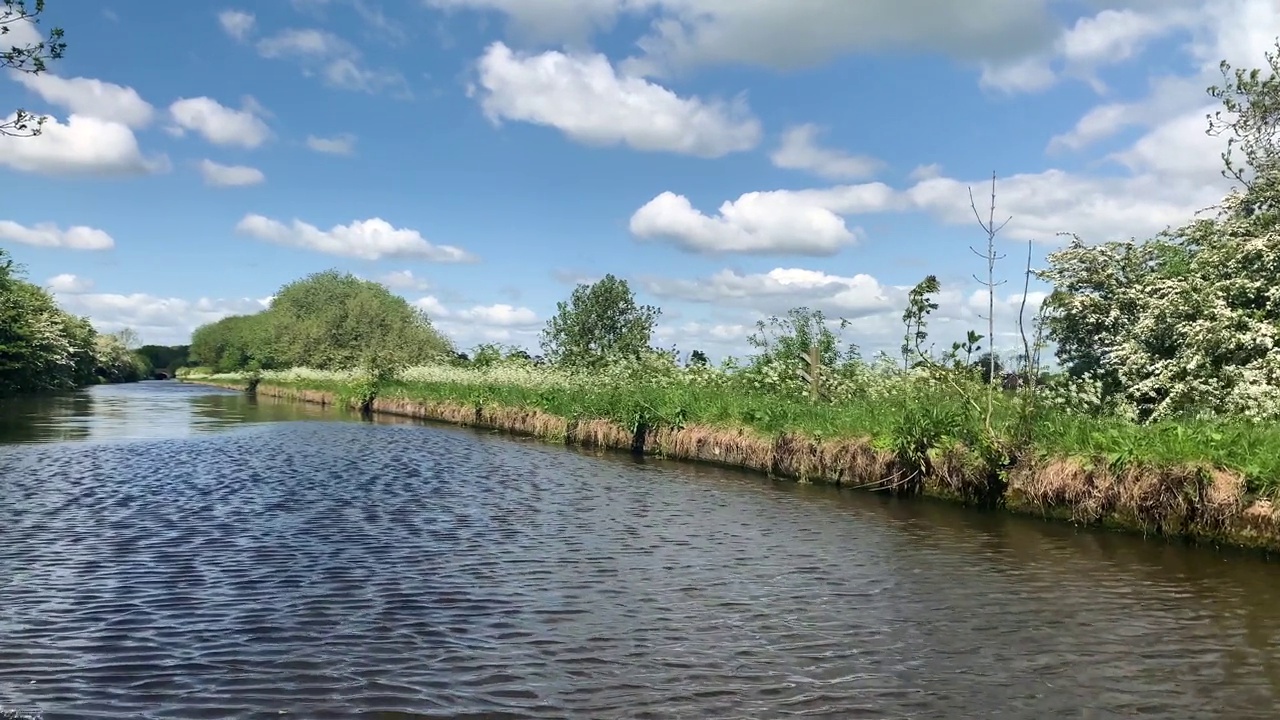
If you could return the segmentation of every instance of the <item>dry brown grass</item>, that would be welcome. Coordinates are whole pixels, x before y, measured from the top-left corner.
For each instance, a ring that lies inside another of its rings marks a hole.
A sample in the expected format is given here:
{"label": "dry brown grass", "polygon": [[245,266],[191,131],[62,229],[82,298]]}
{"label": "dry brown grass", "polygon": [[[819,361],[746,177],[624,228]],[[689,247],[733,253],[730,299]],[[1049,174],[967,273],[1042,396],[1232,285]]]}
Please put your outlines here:
{"label": "dry brown grass", "polygon": [[369,407],[372,412],[424,420],[434,420],[460,425],[476,425],[478,420],[478,413],[475,407],[457,403],[445,402],[428,402],[391,397],[392,398],[375,398]]}
{"label": "dry brown grass", "polygon": [[1280,509],[1271,500],[1260,499],[1255,501],[1243,510],[1233,525],[1234,534],[1241,537],[1254,540],[1256,544],[1267,543],[1275,549],[1280,549],[1280,539]]}
{"label": "dry brown grass", "polygon": [[769,472],[773,469],[773,442],[770,438],[742,429],[730,429],[699,425],[690,425],[679,429],[655,428],[648,432],[645,439],[645,453],[680,460],[698,461]]}
{"label": "dry brown grass", "polygon": [[823,478],[841,486],[873,489],[887,489],[891,487],[897,464],[892,452],[875,448],[868,440],[849,440],[826,441],[819,446],[819,454]]}
{"label": "dry brown grass", "polygon": [[1246,488],[1244,479],[1239,473],[1189,466],[1162,468],[1134,466],[1117,471],[1103,464],[1089,464],[1079,459],[1053,459],[1017,466],[1011,474],[1007,497],[1010,506],[1020,509],[1038,509],[1043,512],[1068,511],[1073,521],[1089,524],[1107,521],[1162,535],[1229,536],[1251,511],[1258,522],[1268,522],[1261,512],[1246,509]]}
{"label": "dry brown grass", "polygon": [[629,450],[633,445],[635,434],[615,422],[603,419],[590,419],[568,423],[564,431],[564,436],[567,442],[591,448]]}
{"label": "dry brown grass", "polygon": [[477,414],[477,424],[480,426],[507,432],[550,439],[564,439],[566,431],[566,421],[562,418],[533,408],[496,408],[484,407]]}
{"label": "dry brown grass", "polygon": [[338,397],[334,392],[295,388],[287,386],[263,383],[259,383],[255,389],[256,395],[306,402],[326,406],[335,406],[339,404]]}
{"label": "dry brown grass", "polygon": [[986,504],[997,500],[996,496],[1002,489],[995,485],[996,481],[984,460],[960,442],[930,454],[931,471],[925,476],[923,491],[927,494],[960,499],[970,503]]}
{"label": "dry brown grass", "polygon": [[1223,527],[1243,514],[1247,505],[1247,487],[1245,477],[1237,472],[1214,469],[1209,472],[1209,480],[1204,489],[1201,512],[1207,522]]}

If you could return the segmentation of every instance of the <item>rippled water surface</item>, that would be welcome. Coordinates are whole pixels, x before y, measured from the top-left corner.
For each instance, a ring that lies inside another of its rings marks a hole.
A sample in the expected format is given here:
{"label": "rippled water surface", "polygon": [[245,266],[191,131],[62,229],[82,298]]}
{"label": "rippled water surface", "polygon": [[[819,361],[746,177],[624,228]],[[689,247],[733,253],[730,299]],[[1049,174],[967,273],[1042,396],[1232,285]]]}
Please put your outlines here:
{"label": "rippled water surface", "polygon": [[936,504],[778,483],[726,471],[604,456],[452,428],[363,422],[310,407],[161,382],[96,388],[73,396],[0,405],[0,501],[0,706],[60,718],[1027,718],[1275,718],[1280,711],[1280,567],[1243,555],[1217,553]]}

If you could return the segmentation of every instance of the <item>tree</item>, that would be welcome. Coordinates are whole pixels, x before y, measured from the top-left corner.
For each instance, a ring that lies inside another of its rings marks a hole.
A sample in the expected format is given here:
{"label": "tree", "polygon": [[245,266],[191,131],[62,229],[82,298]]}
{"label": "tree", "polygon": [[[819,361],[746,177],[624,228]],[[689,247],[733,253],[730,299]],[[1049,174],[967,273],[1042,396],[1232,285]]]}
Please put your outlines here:
{"label": "tree", "polygon": [[1276,210],[1280,205],[1280,39],[1277,39],[1275,52],[1264,53],[1267,68],[1233,69],[1226,60],[1219,65],[1224,80],[1222,85],[1208,88],[1207,93],[1221,102],[1224,108],[1207,116],[1209,135],[1227,135],[1227,147],[1222,156],[1224,177],[1238,181],[1244,189],[1241,213],[1250,214],[1263,209]]}
{"label": "tree", "polygon": [[[747,339],[748,343],[758,351],[753,362],[779,362],[789,366],[806,367],[811,348],[816,346],[821,364],[832,369],[848,361],[860,359],[859,348],[851,343],[842,347],[840,336],[832,330],[825,315],[819,310],[812,310],[806,307],[798,307],[788,311],[784,317],[773,316],[756,322],[756,329]],[[841,330],[847,329],[850,323],[842,318],[837,322]]]}
{"label": "tree", "polygon": [[1038,275],[1054,284],[1045,321],[1049,339],[1057,343],[1058,358],[1071,375],[1095,382],[1105,403],[1143,420],[1157,420],[1190,413],[1222,413],[1258,418],[1280,418],[1280,297],[1274,279],[1280,275],[1280,111],[1280,41],[1276,53],[1266,53],[1270,74],[1257,70],[1232,72],[1222,63],[1226,86],[1209,88],[1209,93],[1223,102],[1225,112],[1208,116],[1210,134],[1229,133],[1224,174],[1240,182],[1210,217],[1202,217],[1143,242],[1114,242],[1088,247],[1078,238],[1048,257],[1048,267]]}
{"label": "tree", "polygon": [[[66,48],[63,30],[58,27],[51,28],[47,39],[38,40],[28,39],[45,8],[45,0],[37,0],[29,7],[26,0],[4,0],[4,9],[0,13],[0,47],[8,46],[7,50],[0,51],[0,69],[8,69],[35,74],[46,71],[48,61],[62,58]],[[0,135],[27,137],[39,135],[46,120],[45,116],[32,114],[19,107],[13,116],[0,122]]]}
{"label": "tree", "polygon": [[650,349],[652,332],[662,311],[657,307],[638,304],[626,281],[609,274],[594,284],[579,284],[572,293],[570,299],[557,303],[557,314],[549,320],[541,335],[541,346],[550,361],[571,366],[596,366],[619,359],[639,357]]}
{"label": "tree", "polygon": [[452,344],[433,327],[427,315],[378,283],[362,280],[350,274],[330,269],[284,285],[277,293],[270,308],[256,314],[230,317],[197,328],[192,337],[190,361],[225,372],[254,369],[275,369],[304,366],[319,369],[348,369],[371,367],[385,370],[454,355]]}

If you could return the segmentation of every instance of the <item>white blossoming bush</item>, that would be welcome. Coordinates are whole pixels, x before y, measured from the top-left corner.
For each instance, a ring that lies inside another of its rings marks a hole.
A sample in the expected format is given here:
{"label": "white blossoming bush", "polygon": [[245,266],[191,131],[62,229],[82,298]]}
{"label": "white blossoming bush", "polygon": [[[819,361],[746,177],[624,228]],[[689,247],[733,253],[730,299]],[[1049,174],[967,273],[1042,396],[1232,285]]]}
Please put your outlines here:
{"label": "white blossoming bush", "polygon": [[1066,249],[1050,255],[1050,268],[1041,274],[1055,284],[1050,320],[1051,336],[1058,342],[1060,359],[1084,378],[1077,389],[1097,396],[1096,409],[1132,407],[1138,418],[1151,421],[1190,415],[1241,416],[1259,420],[1280,418],[1280,350],[1276,347],[1280,324],[1280,234],[1274,213],[1245,213],[1240,193],[1227,197],[1217,218],[1202,220],[1144,243],[1110,243],[1089,247],[1077,238]]}

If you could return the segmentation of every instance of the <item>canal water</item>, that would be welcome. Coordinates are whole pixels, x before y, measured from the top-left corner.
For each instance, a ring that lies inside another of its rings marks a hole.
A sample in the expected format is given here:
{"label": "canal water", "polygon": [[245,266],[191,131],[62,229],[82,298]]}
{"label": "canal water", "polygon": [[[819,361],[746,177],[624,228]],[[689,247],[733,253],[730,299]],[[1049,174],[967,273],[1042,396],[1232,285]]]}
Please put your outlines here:
{"label": "canal water", "polygon": [[776,482],[743,473],[583,452],[468,430],[395,421],[367,422],[331,411],[170,382],[150,382],[0,404],[0,707],[49,718],[584,718],[1225,718],[1280,717],[1280,567],[1247,554],[1212,551],[927,502]]}

